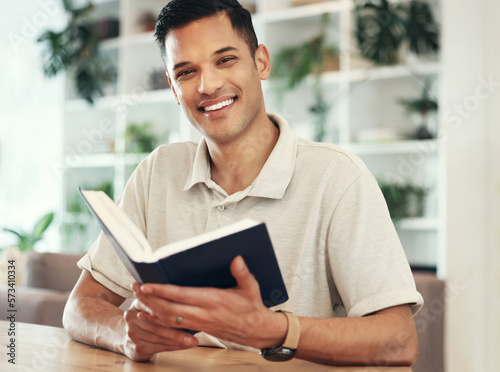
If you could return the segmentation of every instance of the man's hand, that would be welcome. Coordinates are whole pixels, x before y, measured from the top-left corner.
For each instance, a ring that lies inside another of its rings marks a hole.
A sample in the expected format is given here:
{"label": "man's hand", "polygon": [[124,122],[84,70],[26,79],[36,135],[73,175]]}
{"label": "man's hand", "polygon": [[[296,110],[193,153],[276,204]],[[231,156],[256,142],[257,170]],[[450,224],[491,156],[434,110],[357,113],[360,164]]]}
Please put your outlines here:
{"label": "man's hand", "polygon": [[[126,328],[125,339],[122,344],[122,352],[131,359],[137,361],[145,361],[151,359],[157,352],[178,350],[191,348],[198,346],[198,339],[183,331],[169,327],[161,326],[156,323],[141,319],[141,312],[148,310],[136,299],[124,314],[125,328]],[[139,284],[135,283],[134,288],[139,289]]]}
{"label": "man's hand", "polygon": [[143,323],[133,323],[147,333],[162,331],[161,336],[169,338],[172,328],[182,328],[205,332],[218,338],[257,348],[269,347],[279,345],[285,338],[287,326],[286,317],[282,314],[274,312],[265,307],[262,301],[258,283],[247,267],[242,257],[238,256],[231,262],[230,270],[237,282],[237,287],[228,289],[183,287],[165,284],[145,284],[141,286],[135,284],[133,289],[139,302],[136,307],[142,310],[137,316]]}
{"label": "man's hand", "polygon": [[64,326],[72,338],[88,344],[122,353],[134,360],[139,361],[149,360],[157,353],[163,351],[185,349],[197,346],[198,342],[196,338],[181,330],[160,326],[140,319],[143,308],[136,299],[125,314],[118,307],[123,303],[124,299],[97,282],[87,270],[83,270],[80,278],[69,298],[64,311],[63,322]]}

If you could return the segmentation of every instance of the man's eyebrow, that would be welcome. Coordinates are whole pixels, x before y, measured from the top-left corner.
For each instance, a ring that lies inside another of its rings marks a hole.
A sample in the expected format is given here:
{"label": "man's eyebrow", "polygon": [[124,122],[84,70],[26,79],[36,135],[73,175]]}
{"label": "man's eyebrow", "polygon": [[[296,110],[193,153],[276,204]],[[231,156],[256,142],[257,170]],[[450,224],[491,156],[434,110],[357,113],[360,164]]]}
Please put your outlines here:
{"label": "man's eyebrow", "polygon": [[218,50],[213,53],[215,55],[217,55],[225,53],[229,51],[237,51],[239,50],[235,47],[229,46],[222,48]]}
{"label": "man's eyebrow", "polygon": [[175,64],[173,67],[173,71],[175,71],[175,70],[185,66],[186,65],[187,65],[191,62],[182,62]]}
{"label": "man's eyebrow", "polygon": [[[225,53],[229,51],[237,51],[239,50],[235,47],[231,46],[227,46],[227,47],[222,48],[214,52],[213,55],[219,55]],[[173,71],[174,71],[191,63],[187,61],[183,62],[181,62],[174,65],[173,67]]]}

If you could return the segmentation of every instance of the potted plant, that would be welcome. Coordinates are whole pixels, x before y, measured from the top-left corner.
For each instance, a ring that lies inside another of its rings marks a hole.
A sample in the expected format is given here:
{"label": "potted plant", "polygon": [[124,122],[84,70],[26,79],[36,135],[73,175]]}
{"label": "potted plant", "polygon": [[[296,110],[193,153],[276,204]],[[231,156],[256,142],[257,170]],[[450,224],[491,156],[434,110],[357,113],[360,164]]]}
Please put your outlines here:
{"label": "potted plant", "polygon": [[158,141],[158,137],[153,129],[154,125],[150,122],[145,122],[141,124],[135,124],[133,123],[127,126],[125,133],[125,137],[127,145],[126,147],[128,152],[135,153],[148,153],[154,150],[157,145]]}
{"label": "potted plant", "polygon": [[356,22],[355,35],[361,55],[377,64],[395,64],[399,62],[398,51],[405,37],[405,23],[401,13],[395,5],[389,4],[387,0],[374,1],[369,0],[365,1],[357,1],[355,9]]}
{"label": "potted plant", "polygon": [[275,80],[278,93],[281,95],[286,91],[293,90],[309,76],[313,77],[312,91],[314,98],[314,104],[308,109],[315,115],[315,134],[314,139],[317,141],[322,141],[325,133],[325,128],[329,106],[325,100],[321,84],[321,74],[327,70],[338,70],[339,66],[339,53],[337,48],[327,44],[326,39],[326,32],[329,22],[329,18],[328,14],[323,14],[321,24],[321,28],[319,34],[307,41],[298,45],[284,47],[274,56],[273,67],[271,74],[271,78]]}
{"label": "potted plant", "polygon": [[395,64],[399,63],[400,50],[403,45],[407,45],[410,51],[419,56],[433,54],[439,50],[439,28],[433,16],[430,6],[425,2],[418,0],[413,0],[408,3],[390,3],[386,0],[356,0],[355,10],[356,23],[355,36],[361,55],[376,64]]}
{"label": "potted plant", "polygon": [[95,24],[87,18],[93,9],[93,4],[89,3],[83,8],[74,8],[70,0],[62,1],[64,8],[69,15],[69,21],[66,27],[61,31],[47,30],[38,38],[38,42],[43,43],[44,47],[42,54],[44,75],[48,77],[53,77],[63,71],[70,72],[74,77],[78,94],[92,105],[96,98],[103,95],[103,85],[115,81],[116,77],[116,72],[110,61],[101,54],[98,47],[98,35]]}
{"label": "potted plant", "polygon": [[[87,243],[88,238],[87,229],[89,225],[89,221],[92,221],[91,217],[91,213],[81,196],[77,191],[75,191],[68,196],[67,210],[68,214],[66,215],[61,227],[61,230],[64,242],[67,246],[78,247],[83,250],[88,248]],[[81,187],[84,189],[91,189],[104,191],[109,197],[113,199],[114,191],[114,186],[112,181],[103,181],[94,186],[84,185]]]}
{"label": "potted plant", "polygon": [[386,182],[379,179],[378,183],[386,201],[392,220],[397,224],[402,218],[417,217],[423,217],[425,210],[425,204],[429,189],[409,182],[402,183],[398,182]]}
{"label": "potted plant", "polygon": [[421,96],[413,99],[405,99],[403,98],[399,99],[399,103],[404,106],[407,112],[414,115],[414,119],[418,125],[413,137],[420,140],[431,139],[435,136],[429,131],[428,122],[429,114],[438,110],[438,104],[436,100],[430,96],[429,89],[429,83],[427,79],[423,86]]}
{"label": "potted plant", "polygon": [[14,234],[17,238],[17,247],[21,252],[25,252],[29,251],[33,249],[36,243],[42,239],[45,232],[50,225],[53,221],[54,217],[54,212],[50,212],[45,215],[36,222],[31,232],[27,232],[22,229],[14,230],[15,229],[6,228],[2,229],[5,231]]}
{"label": "potted plant", "polygon": [[439,48],[439,28],[435,20],[430,7],[426,2],[413,0],[409,4],[407,12],[406,29],[406,34],[409,45],[409,49],[417,55],[429,55],[438,52]]}
{"label": "potted plant", "polygon": [[391,218],[396,222],[407,216],[406,215],[406,186],[398,183],[387,183],[379,181],[378,183],[386,201],[390,214]]}
{"label": "potted plant", "polygon": [[429,188],[424,187],[412,184],[408,184],[408,193],[406,201],[406,216],[411,218],[412,217],[423,217],[425,212],[425,205],[427,196],[429,192]]}

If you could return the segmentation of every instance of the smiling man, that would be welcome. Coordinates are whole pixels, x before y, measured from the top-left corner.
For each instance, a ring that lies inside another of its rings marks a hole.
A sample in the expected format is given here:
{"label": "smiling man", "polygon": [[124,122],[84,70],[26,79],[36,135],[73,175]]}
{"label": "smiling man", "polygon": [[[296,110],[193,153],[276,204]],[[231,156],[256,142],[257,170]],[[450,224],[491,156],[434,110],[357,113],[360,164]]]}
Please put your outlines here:
{"label": "smiling man", "polygon": [[[135,360],[147,360],[159,352],[190,348],[199,345],[259,351],[266,359],[283,361],[296,357],[327,364],[413,364],[419,351],[413,315],[421,307],[422,302],[381,193],[374,178],[358,158],[334,145],[315,143],[296,137],[283,118],[266,112],[261,84],[269,75],[271,67],[269,53],[264,45],[258,45],[249,14],[236,0],[172,0],[157,17],[156,36],[175,98],[194,127],[204,135],[200,142],[162,145],[140,164],[130,179],[118,204],[146,235],[153,248],[221,227],[245,217],[264,220],[269,230],[290,298],[286,303],[269,309],[262,303],[258,285],[240,256],[233,259],[230,269],[238,284],[232,289],[194,288],[136,283],[118,259],[112,247],[102,233],[80,263],[82,274],[70,297],[64,313],[64,326],[74,339],[122,353]],[[125,314],[118,308],[126,297],[136,298]],[[194,336],[185,332],[184,328],[201,330]]]}
{"label": "smiling man", "polygon": [[[251,47],[233,28],[230,19],[224,15],[216,15],[192,22],[187,26],[172,29],[161,41],[169,80],[177,102],[181,105],[190,122],[204,135],[210,156],[212,180],[220,186],[229,194],[243,190],[254,181],[275,145],[278,137],[278,130],[266,113],[260,81],[268,78],[270,71],[269,53],[264,45]],[[160,17],[159,25],[166,21]],[[169,16],[164,9],[164,18]],[[156,35],[160,35],[159,27]]]}

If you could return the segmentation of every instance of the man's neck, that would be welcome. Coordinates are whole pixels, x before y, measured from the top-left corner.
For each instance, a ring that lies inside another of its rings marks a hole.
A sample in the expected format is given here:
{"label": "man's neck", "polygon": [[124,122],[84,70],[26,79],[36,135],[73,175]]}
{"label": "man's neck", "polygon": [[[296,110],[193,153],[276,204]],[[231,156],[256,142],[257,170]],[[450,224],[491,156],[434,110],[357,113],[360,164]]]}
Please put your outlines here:
{"label": "man's neck", "polygon": [[230,195],[243,190],[252,184],[262,169],[273,149],[279,137],[279,128],[266,116],[266,120],[262,125],[252,128],[247,135],[234,142],[223,144],[216,144],[212,142],[208,142],[209,152],[211,160],[211,178]]}

